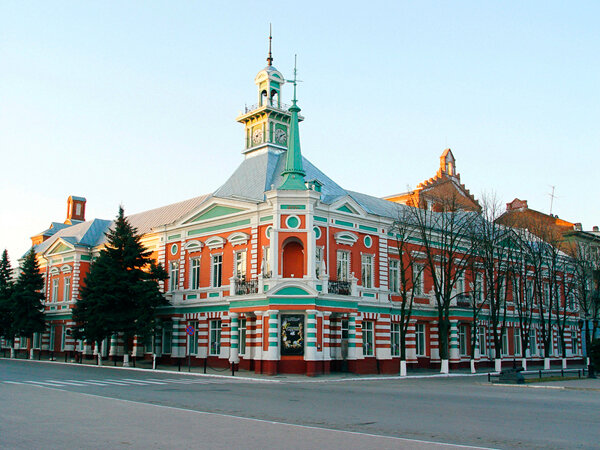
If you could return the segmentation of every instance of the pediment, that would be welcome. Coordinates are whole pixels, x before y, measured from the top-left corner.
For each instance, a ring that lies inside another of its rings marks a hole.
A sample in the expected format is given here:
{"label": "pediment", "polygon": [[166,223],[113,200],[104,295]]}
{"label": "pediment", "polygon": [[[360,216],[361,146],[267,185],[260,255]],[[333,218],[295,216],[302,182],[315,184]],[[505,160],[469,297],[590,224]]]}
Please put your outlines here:
{"label": "pediment", "polygon": [[205,241],[205,245],[211,249],[214,249],[221,248],[225,245],[226,241],[223,237],[217,236],[212,236]]}
{"label": "pediment", "polygon": [[61,240],[57,240],[57,242],[52,245],[48,250],[46,253],[48,255],[52,255],[70,251],[74,250],[74,247],[71,246],[67,244],[63,241]]}
{"label": "pediment", "polygon": [[352,246],[352,245],[358,241],[358,236],[355,234],[351,232],[347,231],[341,231],[334,234],[334,237],[337,244],[344,244]]}
{"label": "pediment", "polygon": [[285,283],[277,287],[272,291],[274,292],[269,291],[268,295],[269,297],[278,296],[287,297],[310,296],[314,296],[318,295],[318,292],[306,286],[301,286],[296,283],[291,284]]}
{"label": "pediment", "polygon": [[339,200],[331,205],[331,210],[333,211],[365,217],[366,213],[363,209],[355,200],[350,197],[346,197]]}
{"label": "pediment", "polygon": [[189,224],[213,219],[226,216],[232,215],[246,211],[245,209],[228,205],[220,204],[211,204],[204,208],[199,212],[195,213],[191,217],[184,221],[184,224]]}

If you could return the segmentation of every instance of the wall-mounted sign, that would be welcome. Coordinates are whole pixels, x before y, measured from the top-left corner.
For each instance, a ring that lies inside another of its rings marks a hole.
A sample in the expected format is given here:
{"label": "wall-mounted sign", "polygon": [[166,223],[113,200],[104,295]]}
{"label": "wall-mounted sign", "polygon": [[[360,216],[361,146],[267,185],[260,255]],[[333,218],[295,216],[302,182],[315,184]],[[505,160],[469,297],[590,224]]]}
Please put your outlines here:
{"label": "wall-mounted sign", "polygon": [[281,355],[304,355],[304,315],[289,315],[285,314],[281,316]]}

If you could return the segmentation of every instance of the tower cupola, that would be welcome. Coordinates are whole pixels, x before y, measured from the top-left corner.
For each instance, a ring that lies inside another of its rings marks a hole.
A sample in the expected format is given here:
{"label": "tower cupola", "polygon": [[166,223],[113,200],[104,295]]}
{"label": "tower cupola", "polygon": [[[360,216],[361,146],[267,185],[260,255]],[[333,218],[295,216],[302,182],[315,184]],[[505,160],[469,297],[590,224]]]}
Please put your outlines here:
{"label": "tower cupola", "polygon": [[[236,120],[245,125],[245,144],[242,153],[249,157],[268,151],[272,151],[280,153],[287,150],[290,124],[292,114],[289,105],[285,105],[282,101],[282,88],[286,81],[283,75],[273,66],[272,45],[272,37],[270,32],[269,39],[269,49],[266,67],[258,72],[254,80],[257,87],[258,94],[257,103],[251,106],[246,106],[242,114]],[[298,121],[304,119],[300,115]]]}

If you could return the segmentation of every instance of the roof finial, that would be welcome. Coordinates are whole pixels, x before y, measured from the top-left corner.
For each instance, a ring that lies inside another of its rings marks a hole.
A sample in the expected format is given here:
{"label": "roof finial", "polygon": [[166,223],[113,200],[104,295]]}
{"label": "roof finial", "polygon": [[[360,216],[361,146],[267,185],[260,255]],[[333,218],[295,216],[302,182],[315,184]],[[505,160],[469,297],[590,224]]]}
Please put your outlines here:
{"label": "roof finial", "polygon": [[269,46],[269,51],[267,60],[268,66],[272,66],[272,62],[273,62],[271,47],[272,41],[272,26],[270,22]]}

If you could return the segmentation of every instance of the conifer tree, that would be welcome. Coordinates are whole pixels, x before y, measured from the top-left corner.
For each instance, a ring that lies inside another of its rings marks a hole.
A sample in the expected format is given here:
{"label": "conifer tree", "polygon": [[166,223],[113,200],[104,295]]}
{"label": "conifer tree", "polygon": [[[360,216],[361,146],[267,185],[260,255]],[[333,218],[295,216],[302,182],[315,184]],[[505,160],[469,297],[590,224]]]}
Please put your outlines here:
{"label": "conifer tree", "polygon": [[45,296],[43,292],[44,285],[44,281],[39,269],[34,249],[32,248],[27,254],[21,267],[19,275],[14,287],[12,295],[13,319],[13,327],[15,335],[20,335],[32,339],[34,333],[39,332],[43,332],[45,328],[45,323],[43,311],[43,303]]}
{"label": "conifer tree", "polygon": [[12,270],[7,250],[5,248],[0,261],[0,335],[10,342],[12,348],[13,337],[14,339],[13,324],[13,311],[12,300],[11,298],[13,289]]}
{"label": "conifer tree", "polygon": [[129,339],[136,335],[141,338],[147,336],[154,327],[156,308],[168,303],[159,290],[158,282],[167,279],[167,274],[160,264],[156,265],[151,258],[151,253],[145,249],[136,230],[127,220],[124,215],[124,210],[120,206],[117,218],[110,230],[106,233],[107,244],[91,267],[81,292],[81,298],[76,307],[74,316],[77,323],[76,336],[98,342],[115,333],[123,333],[125,341],[126,364]]}

